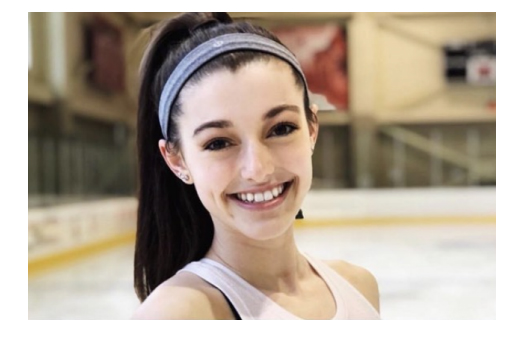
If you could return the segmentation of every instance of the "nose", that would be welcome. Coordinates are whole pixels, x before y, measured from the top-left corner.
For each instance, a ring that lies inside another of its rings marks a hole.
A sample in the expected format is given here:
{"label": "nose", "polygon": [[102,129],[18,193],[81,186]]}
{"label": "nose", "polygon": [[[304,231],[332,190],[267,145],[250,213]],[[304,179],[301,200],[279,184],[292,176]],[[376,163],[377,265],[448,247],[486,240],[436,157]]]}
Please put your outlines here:
{"label": "nose", "polygon": [[269,149],[263,144],[256,142],[254,142],[247,145],[241,155],[241,175],[243,179],[259,183],[267,182],[274,171],[274,165],[273,161],[274,159]]}

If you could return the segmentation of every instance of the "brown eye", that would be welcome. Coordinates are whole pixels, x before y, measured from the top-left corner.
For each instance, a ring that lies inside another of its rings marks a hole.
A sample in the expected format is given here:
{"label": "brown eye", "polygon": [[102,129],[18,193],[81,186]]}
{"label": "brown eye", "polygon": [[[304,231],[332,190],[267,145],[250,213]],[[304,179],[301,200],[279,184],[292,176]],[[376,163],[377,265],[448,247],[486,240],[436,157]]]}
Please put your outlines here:
{"label": "brown eye", "polygon": [[270,136],[274,136],[279,137],[288,135],[298,129],[294,124],[288,123],[278,123],[271,131]]}
{"label": "brown eye", "polygon": [[230,142],[225,139],[215,139],[205,145],[204,149],[207,150],[213,151],[217,151],[225,148],[229,146],[230,144]]}

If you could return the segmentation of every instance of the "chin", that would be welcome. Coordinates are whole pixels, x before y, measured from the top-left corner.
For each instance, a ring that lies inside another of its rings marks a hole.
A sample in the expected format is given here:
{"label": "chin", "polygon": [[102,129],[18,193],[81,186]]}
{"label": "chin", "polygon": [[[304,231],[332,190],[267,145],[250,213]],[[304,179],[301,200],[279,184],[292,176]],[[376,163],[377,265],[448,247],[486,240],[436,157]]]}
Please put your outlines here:
{"label": "chin", "polygon": [[241,230],[243,235],[251,239],[259,241],[265,241],[277,238],[283,235],[291,229],[293,225],[295,216],[294,215],[291,217],[282,217],[278,219],[271,221],[253,221],[248,228],[242,228]]}
{"label": "chin", "polygon": [[237,228],[239,228],[244,235],[252,239],[262,241],[273,239],[281,236],[288,231],[293,225],[297,214],[302,204],[297,202],[296,196],[292,189],[290,190],[284,202],[277,209],[262,211],[258,211],[239,209],[238,217],[235,220]]}

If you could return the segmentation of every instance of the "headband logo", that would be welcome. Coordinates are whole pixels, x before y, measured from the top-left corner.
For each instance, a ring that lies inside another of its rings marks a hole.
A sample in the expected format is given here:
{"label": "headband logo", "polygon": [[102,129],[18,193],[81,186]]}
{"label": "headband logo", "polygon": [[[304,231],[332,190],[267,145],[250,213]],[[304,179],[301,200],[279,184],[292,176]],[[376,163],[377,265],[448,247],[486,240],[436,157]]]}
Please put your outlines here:
{"label": "headband logo", "polygon": [[222,46],[224,42],[221,40],[214,42],[213,46],[215,47],[219,47]]}

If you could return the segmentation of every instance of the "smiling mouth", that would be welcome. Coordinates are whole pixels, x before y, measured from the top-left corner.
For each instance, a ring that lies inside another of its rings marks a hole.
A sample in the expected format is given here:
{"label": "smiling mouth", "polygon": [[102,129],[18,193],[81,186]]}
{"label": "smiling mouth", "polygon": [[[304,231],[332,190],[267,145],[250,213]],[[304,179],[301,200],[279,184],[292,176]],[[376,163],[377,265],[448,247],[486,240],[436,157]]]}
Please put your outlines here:
{"label": "smiling mouth", "polygon": [[277,198],[284,194],[286,192],[293,182],[294,181],[289,181],[280,185],[268,190],[255,193],[238,193],[229,195],[229,196],[238,200],[244,203],[253,204],[259,204],[267,202]]}

